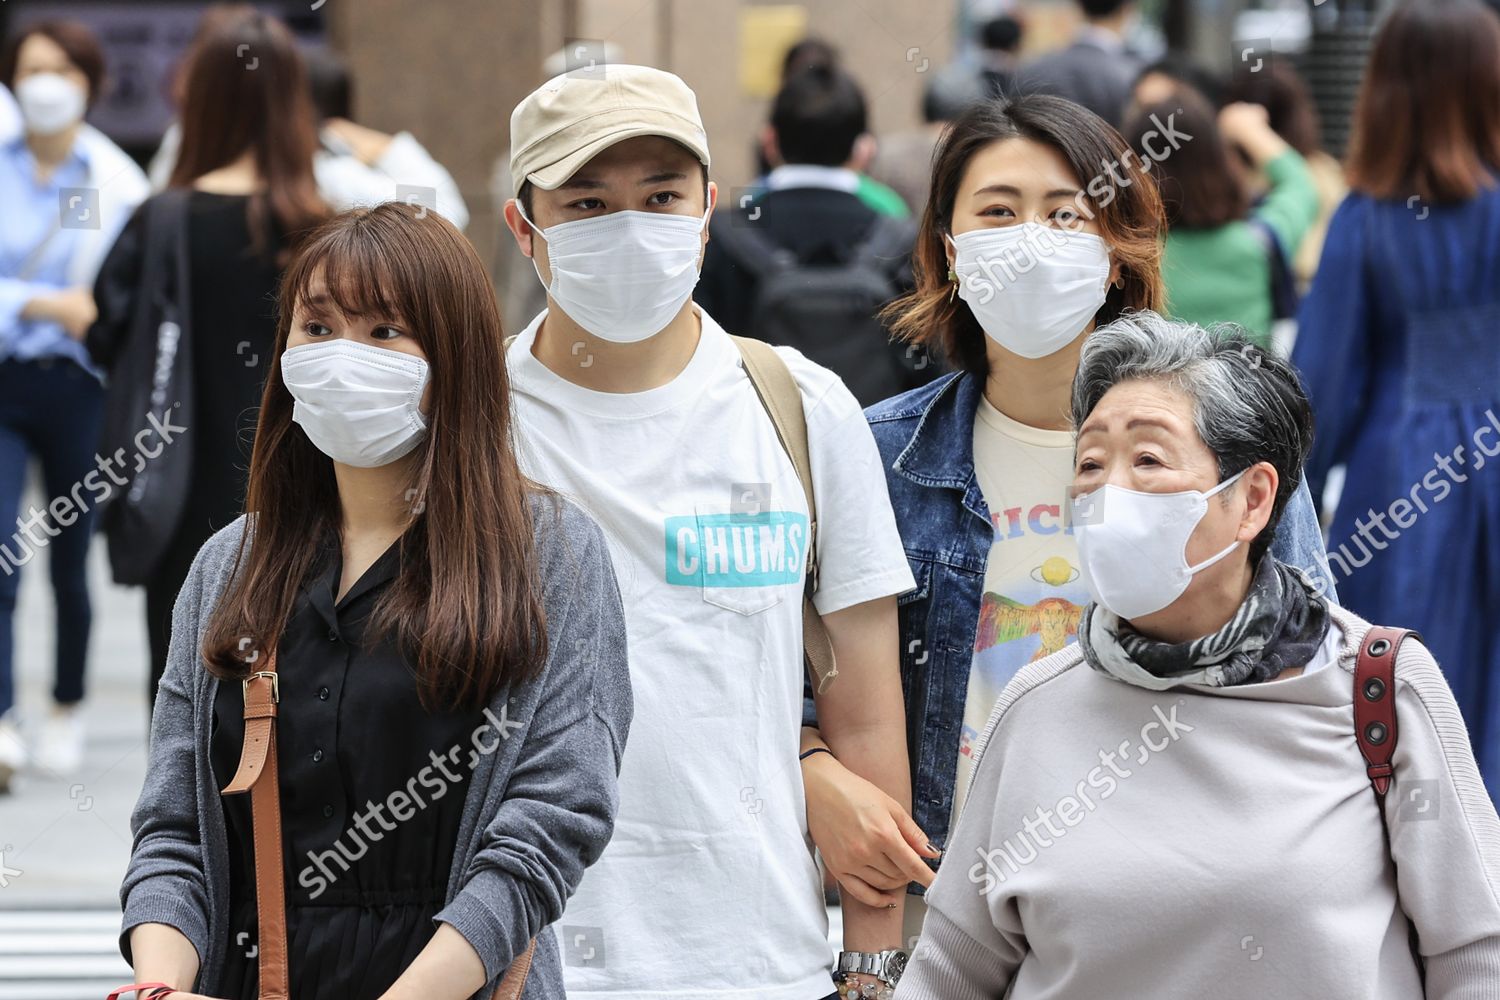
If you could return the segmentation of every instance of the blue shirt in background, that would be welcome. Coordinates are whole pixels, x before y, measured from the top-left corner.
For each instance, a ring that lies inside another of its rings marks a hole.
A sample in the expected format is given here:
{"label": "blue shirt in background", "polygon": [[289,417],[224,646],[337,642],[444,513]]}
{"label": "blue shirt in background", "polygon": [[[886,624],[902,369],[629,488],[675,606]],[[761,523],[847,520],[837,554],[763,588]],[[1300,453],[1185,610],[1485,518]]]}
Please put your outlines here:
{"label": "blue shirt in background", "polygon": [[[0,225],[0,360],[12,358],[23,360],[63,357],[74,361],[87,370],[98,375],[83,344],[71,337],[57,322],[20,319],[21,310],[35,295],[64,290],[70,286],[68,273],[81,230],[61,227],[61,189],[89,187],[91,176],[88,160],[79,142],[45,182],[37,183],[37,163],[22,135],[0,143],[0,205],[5,206],[4,225]],[[43,254],[24,281],[18,276],[30,254],[53,232]]]}

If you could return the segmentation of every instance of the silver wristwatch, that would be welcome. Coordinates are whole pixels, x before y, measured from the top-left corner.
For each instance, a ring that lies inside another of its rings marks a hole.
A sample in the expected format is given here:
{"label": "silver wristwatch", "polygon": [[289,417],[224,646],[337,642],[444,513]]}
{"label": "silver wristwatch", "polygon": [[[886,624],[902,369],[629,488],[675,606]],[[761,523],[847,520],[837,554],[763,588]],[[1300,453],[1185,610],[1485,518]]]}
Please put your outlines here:
{"label": "silver wristwatch", "polygon": [[907,953],[897,949],[888,949],[876,953],[852,951],[840,951],[838,959],[837,970],[840,975],[854,973],[874,976],[886,985],[894,987],[899,981],[908,961]]}

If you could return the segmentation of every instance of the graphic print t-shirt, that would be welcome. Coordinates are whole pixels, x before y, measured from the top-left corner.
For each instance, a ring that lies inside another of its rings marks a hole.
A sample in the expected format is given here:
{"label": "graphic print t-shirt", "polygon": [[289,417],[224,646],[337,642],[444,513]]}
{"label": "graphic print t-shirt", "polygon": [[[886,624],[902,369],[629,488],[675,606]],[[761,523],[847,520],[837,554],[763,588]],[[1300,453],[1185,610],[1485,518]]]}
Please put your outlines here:
{"label": "graphic print t-shirt", "polygon": [[977,479],[990,512],[995,534],[987,562],[972,664],[967,690],[953,814],[955,823],[968,791],[974,764],[973,749],[1005,684],[1026,664],[1043,658],[1076,641],[1078,619],[1089,597],[1080,575],[1076,544],[1068,519],[1068,490],[1073,478],[1074,435],[1069,431],[1042,430],[1014,421],[982,397],[974,425],[974,450]]}
{"label": "graphic print t-shirt", "polygon": [[[741,1000],[814,1000],[832,992],[826,917],[809,839],[798,753],[803,693],[801,604],[809,527],[804,492],[727,334],[704,312],[701,339],[687,367],[668,384],[641,393],[596,393],[560,378],[530,354],[541,317],[517,337],[507,354],[514,389],[519,456],[526,474],[574,498],[598,520],[608,539],[627,619],[634,716],[622,763],[618,814],[611,842],[583,879],[556,927],[569,996]],[[819,520],[820,587],[815,601],[821,614],[910,589],[914,584],[895,525],[874,440],[855,399],[833,373],[779,347],[803,394]]]}

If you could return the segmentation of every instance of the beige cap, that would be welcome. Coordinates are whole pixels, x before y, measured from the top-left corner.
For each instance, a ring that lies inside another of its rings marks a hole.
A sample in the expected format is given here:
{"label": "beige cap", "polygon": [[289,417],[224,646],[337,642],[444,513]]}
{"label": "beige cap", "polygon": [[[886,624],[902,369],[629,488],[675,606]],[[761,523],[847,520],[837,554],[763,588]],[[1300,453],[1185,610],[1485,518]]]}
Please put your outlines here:
{"label": "beige cap", "polygon": [[677,141],[694,153],[706,168],[710,162],[707,139],[692,90],[678,76],[651,67],[605,63],[588,70],[576,69],[553,78],[524,99],[514,110],[510,120],[512,193],[517,196],[526,180],[547,191],[558,188],[591,158],[615,143],[638,136],[660,136]]}

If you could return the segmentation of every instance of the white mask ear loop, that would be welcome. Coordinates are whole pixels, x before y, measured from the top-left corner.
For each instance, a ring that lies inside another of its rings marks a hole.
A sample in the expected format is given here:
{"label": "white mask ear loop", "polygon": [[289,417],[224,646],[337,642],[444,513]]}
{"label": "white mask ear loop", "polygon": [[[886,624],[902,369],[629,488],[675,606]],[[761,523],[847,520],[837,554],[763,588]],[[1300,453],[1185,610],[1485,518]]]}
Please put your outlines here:
{"label": "white mask ear loop", "polygon": [[[1188,572],[1193,575],[1225,558],[1241,544],[1237,538],[1227,547],[1215,555],[1196,565],[1188,567]],[[1227,488],[1241,478],[1248,468],[1222,482],[1212,489],[1204,494],[1205,501]]]}
{"label": "white mask ear loop", "polygon": [[533,240],[532,252],[530,256],[534,271],[546,291],[551,292],[551,285],[543,279],[536,261],[536,255],[535,236],[542,233],[545,241],[545,231],[538,226],[529,218],[519,197],[516,200],[517,212],[532,230]]}

